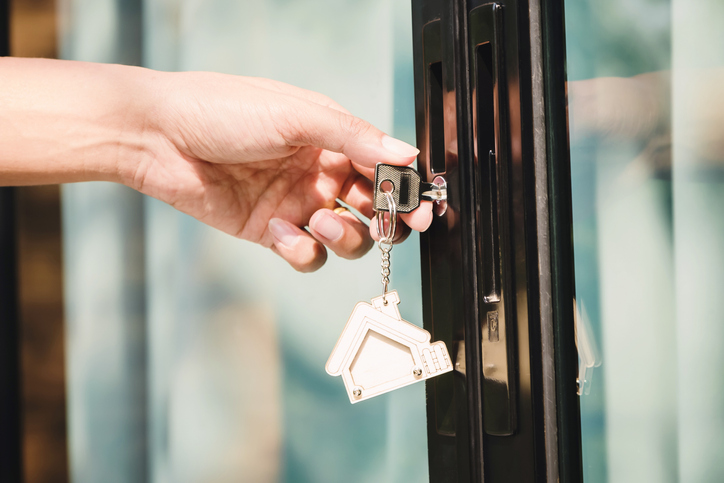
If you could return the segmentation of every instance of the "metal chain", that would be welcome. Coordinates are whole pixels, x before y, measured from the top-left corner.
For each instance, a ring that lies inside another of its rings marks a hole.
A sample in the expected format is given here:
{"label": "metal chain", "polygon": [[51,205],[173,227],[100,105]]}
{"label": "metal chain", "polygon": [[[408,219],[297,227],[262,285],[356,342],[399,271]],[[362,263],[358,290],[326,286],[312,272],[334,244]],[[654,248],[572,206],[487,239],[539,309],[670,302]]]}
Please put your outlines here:
{"label": "metal chain", "polygon": [[[383,290],[383,296],[385,296],[388,290],[390,272],[390,252],[392,248],[392,243],[384,243],[381,239],[378,245],[381,252],[381,270]],[[383,298],[384,303],[386,304],[386,298]]]}
{"label": "metal chain", "polygon": [[390,253],[392,249],[396,228],[396,218],[397,216],[396,207],[393,196],[388,191],[384,193],[386,199],[390,214],[388,231],[384,231],[384,212],[381,211],[377,213],[377,229],[379,238],[378,246],[381,252],[381,270],[383,290],[383,303],[387,306],[386,294],[388,291],[390,271]]}

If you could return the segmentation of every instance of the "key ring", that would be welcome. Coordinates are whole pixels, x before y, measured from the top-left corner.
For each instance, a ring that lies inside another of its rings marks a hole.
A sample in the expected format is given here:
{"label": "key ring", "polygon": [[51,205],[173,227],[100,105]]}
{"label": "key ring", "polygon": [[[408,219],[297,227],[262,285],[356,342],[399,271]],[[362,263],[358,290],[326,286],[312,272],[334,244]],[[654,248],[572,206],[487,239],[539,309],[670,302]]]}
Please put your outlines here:
{"label": "key ring", "polygon": [[377,232],[380,239],[380,244],[387,244],[391,245],[395,235],[396,231],[397,214],[396,207],[392,194],[388,192],[384,192],[383,194],[386,198],[390,214],[388,230],[386,233],[384,227],[384,211],[377,211]]}

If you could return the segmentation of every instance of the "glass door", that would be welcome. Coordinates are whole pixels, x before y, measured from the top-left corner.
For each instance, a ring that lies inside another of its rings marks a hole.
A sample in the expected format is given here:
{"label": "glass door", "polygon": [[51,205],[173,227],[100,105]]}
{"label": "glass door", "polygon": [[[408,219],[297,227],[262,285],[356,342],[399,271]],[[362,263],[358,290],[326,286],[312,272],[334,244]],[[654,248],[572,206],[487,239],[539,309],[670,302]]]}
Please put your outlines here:
{"label": "glass door", "polygon": [[724,39],[720,26],[724,18],[724,8],[720,1],[657,1],[565,2],[565,20],[576,286],[576,327],[582,366],[580,396],[583,475],[586,482],[667,481],[706,482],[724,479],[724,387],[721,382],[724,354],[720,346],[724,310],[720,295],[724,286],[724,196],[723,91]]}
{"label": "glass door", "polygon": [[724,364],[721,293],[724,286],[724,142],[724,47],[724,5],[713,0],[514,2],[413,2],[420,160],[429,177],[444,172],[452,192],[447,213],[421,238],[426,326],[452,345],[457,371],[428,385],[428,431],[431,474],[441,481],[721,481],[724,477],[724,393],[719,375]]}

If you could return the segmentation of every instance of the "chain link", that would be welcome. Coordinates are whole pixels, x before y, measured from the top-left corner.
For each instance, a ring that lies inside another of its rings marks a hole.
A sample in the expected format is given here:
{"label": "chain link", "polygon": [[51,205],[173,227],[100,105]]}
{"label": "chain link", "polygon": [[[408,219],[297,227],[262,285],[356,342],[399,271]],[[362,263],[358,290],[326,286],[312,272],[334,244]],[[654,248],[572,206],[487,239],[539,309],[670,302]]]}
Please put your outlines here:
{"label": "chain link", "polygon": [[[384,243],[381,239],[378,245],[381,252],[381,270],[383,289],[383,297],[388,292],[389,278],[391,272],[390,269],[390,253],[392,248],[392,244]],[[384,303],[387,304],[386,299],[383,299]]]}
{"label": "chain link", "polygon": [[391,272],[390,255],[393,245],[393,241],[396,229],[396,208],[393,196],[388,192],[383,193],[387,200],[390,215],[389,222],[389,227],[386,233],[384,229],[384,212],[377,212],[377,229],[379,238],[378,246],[381,252],[381,270],[383,290],[383,303],[387,305],[386,295],[388,291],[389,281],[389,277]]}

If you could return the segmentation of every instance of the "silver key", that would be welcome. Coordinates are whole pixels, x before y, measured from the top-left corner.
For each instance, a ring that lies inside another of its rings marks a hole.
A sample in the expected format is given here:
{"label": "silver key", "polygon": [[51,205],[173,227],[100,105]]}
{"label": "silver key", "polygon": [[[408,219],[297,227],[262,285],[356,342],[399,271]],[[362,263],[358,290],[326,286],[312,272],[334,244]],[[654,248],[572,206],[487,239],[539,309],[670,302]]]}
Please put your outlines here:
{"label": "silver key", "polygon": [[389,211],[389,204],[385,195],[387,193],[391,194],[395,204],[396,211],[400,213],[408,213],[419,207],[421,200],[426,200],[440,202],[447,199],[447,188],[443,178],[437,177],[433,183],[423,182],[420,173],[410,167],[402,167],[378,163],[375,172],[373,210],[378,211]]}

